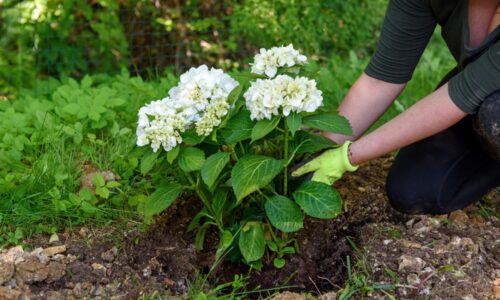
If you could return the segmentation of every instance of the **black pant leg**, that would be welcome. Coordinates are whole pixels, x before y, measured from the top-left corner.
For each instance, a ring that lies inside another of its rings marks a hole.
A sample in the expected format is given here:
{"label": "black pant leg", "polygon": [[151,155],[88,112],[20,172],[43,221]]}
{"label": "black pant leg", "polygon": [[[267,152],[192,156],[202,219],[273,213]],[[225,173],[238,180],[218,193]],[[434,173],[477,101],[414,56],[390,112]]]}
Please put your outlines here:
{"label": "black pant leg", "polygon": [[391,203],[395,209],[408,213],[423,213],[440,214],[463,208],[468,205],[478,200],[491,189],[500,184],[500,164],[496,162],[484,151],[476,137],[472,126],[473,116],[468,116],[457,124],[442,132],[406,147],[400,150],[390,171],[387,180],[387,193]]}

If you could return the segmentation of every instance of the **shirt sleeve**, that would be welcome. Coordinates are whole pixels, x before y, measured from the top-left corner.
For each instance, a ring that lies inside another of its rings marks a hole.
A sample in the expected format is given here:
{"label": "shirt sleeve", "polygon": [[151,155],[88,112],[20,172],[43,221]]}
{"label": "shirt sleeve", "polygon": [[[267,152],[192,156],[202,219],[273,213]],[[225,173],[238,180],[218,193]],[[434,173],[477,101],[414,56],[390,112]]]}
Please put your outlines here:
{"label": "shirt sleeve", "polygon": [[436,21],[429,3],[424,0],[391,0],[387,9],[380,37],[377,48],[370,62],[364,72],[370,76],[391,83],[407,83],[411,78],[418,62],[431,37],[436,26]]}
{"label": "shirt sleeve", "polygon": [[474,61],[468,64],[462,72],[450,79],[448,87],[449,94],[453,102],[463,111],[469,114],[475,114],[485,98],[494,92],[500,90],[500,41],[498,41]]}

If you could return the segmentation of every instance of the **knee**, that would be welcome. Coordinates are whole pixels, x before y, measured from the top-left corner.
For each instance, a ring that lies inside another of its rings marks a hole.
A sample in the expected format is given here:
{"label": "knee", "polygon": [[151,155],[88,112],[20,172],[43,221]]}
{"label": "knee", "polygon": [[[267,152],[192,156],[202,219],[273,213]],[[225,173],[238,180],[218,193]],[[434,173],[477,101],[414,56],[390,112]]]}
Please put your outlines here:
{"label": "knee", "polygon": [[420,214],[431,213],[435,205],[433,200],[432,202],[433,195],[423,195],[422,190],[415,186],[416,182],[415,180],[406,174],[398,174],[398,172],[391,169],[387,178],[386,185],[386,190],[389,202],[394,209],[400,212],[408,214]]}
{"label": "knee", "polygon": [[497,161],[500,162],[500,90],[499,90],[489,96],[484,100],[477,113],[474,119],[474,129],[481,144],[488,154]]}

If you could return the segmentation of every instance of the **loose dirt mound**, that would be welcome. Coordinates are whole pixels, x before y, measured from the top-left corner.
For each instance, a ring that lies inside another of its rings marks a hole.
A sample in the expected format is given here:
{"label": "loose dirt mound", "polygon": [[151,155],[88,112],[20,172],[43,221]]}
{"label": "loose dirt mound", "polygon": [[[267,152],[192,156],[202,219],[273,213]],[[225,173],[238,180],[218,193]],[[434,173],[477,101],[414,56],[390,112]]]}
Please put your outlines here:
{"label": "loose dirt mound", "polygon": [[[406,216],[393,211],[388,204],[384,190],[384,179],[391,162],[389,157],[372,162],[353,174],[349,174],[336,186],[344,200],[345,213],[334,220],[319,220],[308,218],[302,230],[293,236],[298,242],[301,253],[287,257],[285,268],[275,269],[272,265],[272,257],[267,257],[262,271],[252,271],[247,290],[291,286],[288,290],[296,292],[315,292],[338,291],[348,279],[346,257],[352,262],[363,258],[370,277],[368,284],[387,283],[400,299],[462,299],[485,299],[492,296],[493,281],[500,277],[499,220],[493,217],[482,219],[474,209],[447,217]],[[39,237],[31,243],[44,248],[30,252],[22,250],[23,268],[14,261],[0,273],[0,299],[17,299],[22,293],[34,299],[59,299],[86,297],[92,299],[135,299],[145,294],[167,295],[169,300],[175,295],[182,296],[201,273],[205,273],[213,264],[217,241],[215,233],[208,233],[206,248],[200,252],[194,251],[194,234],[187,233],[186,226],[201,206],[196,199],[186,198],[172,207],[146,232],[117,230],[112,227],[93,230],[82,228],[79,232],[60,234],[60,241],[49,245],[46,237]],[[224,262],[209,276],[209,283],[213,286],[233,279],[235,274],[248,274],[247,266]],[[65,245],[64,251],[45,258],[36,254],[56,245]],[[55,262],[59,263],[57,276],[48,279]],[[383,292],[375,290],[370,297],[384,296]],[[355,251],[347,238],[360,249],[365,251]],[[253,293],[251,297],[258,298],[260,293]],[[269,296],[268,292],[259,296]]]}

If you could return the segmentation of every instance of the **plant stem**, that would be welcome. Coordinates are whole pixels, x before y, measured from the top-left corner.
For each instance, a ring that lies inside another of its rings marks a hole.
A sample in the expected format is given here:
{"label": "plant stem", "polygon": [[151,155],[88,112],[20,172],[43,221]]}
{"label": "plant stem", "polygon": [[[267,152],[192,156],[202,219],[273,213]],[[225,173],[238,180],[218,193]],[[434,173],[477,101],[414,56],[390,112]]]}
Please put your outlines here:
{"label": "plant stem", "polygon": [[284,131],[285,136],[284,141],[284,160],[285,164],[284,168],[284,172],[283,193],[285,197],[287,195],[288,181],[288,159],[289,151],[288,147],[289,141],[289,132],[286,118],[284,118]]}
{"label": "plant stem", "polygon": [[236,153],[234,145],[229,145],[229,147],[231,151],[231,153],[230,154],[233,159],[233,160],[238,161],[238,157]]}

